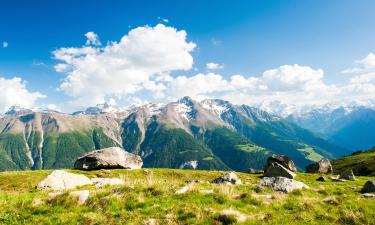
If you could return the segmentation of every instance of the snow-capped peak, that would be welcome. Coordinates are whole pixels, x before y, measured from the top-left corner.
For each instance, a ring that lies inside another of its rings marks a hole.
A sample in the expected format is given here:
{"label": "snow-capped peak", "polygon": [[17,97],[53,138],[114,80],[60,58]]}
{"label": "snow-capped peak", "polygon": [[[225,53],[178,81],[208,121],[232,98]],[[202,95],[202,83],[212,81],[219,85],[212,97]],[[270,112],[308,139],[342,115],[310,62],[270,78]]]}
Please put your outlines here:
{"label": "snow-capped peak", "polygon": [[97,104],[97,105],[92,107],[88,107],[85,111],[78,111],[73,113],[73,115],[94,115],[104,113],[117,113],[125,111],[125,109],[117,106],[118,105],[113,105],[106,102],[101,104]]}
{"label": "snow-capped peak", "polygon": [[19,115],[34,112],[30,109],[24,108],[25,107],[18,106],[14,105],[16,106],[11,106],[7,112],[5,112],[5,115],[9,115],[7,116],[14,115]]}
{"label": "snow-capped peak", "polygon": [[204,108],[213,113],[219,117],[221,116],[221,114],[229,110],[232,105],[227,101],[222,100],[218,99],[205,99],[207,100],[203,100],[201,103],[203,107]]}

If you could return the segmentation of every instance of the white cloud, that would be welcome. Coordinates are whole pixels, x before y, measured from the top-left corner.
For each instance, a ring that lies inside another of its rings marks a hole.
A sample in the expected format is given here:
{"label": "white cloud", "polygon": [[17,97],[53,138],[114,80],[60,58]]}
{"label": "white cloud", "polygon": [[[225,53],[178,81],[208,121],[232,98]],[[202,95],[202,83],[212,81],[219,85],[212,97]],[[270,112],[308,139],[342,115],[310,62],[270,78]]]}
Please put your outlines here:
{"label": "white cloud", "polygon": [[148,90],[160,93],[166,87],[157,80],[164,79],[171,72],[177,70],[188,70],[192,68],[193,60],[191,53],[196,45],[192,42],[186,42],[186,32],[182,30],[180,31],[162,24],[159,24],[154,27],[150,27],[146,26],[133,29],[118,42],[111,42],[103,47],[91,46],[87,46],[75,48],[61,48],[53,52],[55,59],[62,61],[55,66],[56,71],[67,73],[59,89],[74,98],[74,104],[77,106],[83,106],[92,105],[110,98],[123,98],[142,91]]}
{"label": "white cloud", "polygon": [[222,65],[215,63],[211,62],[206,64],[206,69],[211,70],[216,70],[223,69],[224,67],[224,65]]}
{"label": "white cloud", "polygon": [[169,19],[160,17],[158,17],[158,20],[162,22],[167,23],[169,22]]}
{"label": "white cloud", "polygon": [[355,61],[355,63],[359,66],[355,67],[346,69],[342,71],[342,73],[349,74],[361,73],[372,72],[370,71],[374,72],[375,70],[375,54],[373,53],[369,53],[366,57],[360,60]]}
{"label": "white cloud", "polygon": [[14,105],[21,106],[21,107],[30,108],[34,106],[37,100],[45,97],[46,96],[38,92],[30,92],[26,87],[26,82],[19,77],[15,77],[11,79],[7,79],[0,76],[0,107],[1,111],[5,111]]}
{"label": "white cloud", "polygon": [[214,38],[211,39],[211,44],[214,46],[220,46],[222,43],[222,41],[218,39]]}
{"label": "white cloud", "polygon": [[7,48],[9,45],[9,43],[5,41],[2,43],[2,47],[4,48]]}
{"label": "white cloud", "polygon": [[101,45],[101,43],[97,34],[93,32],[87,32],[85,35],[87,39],[86,44],[86,45],[90,45],[99,46]]}

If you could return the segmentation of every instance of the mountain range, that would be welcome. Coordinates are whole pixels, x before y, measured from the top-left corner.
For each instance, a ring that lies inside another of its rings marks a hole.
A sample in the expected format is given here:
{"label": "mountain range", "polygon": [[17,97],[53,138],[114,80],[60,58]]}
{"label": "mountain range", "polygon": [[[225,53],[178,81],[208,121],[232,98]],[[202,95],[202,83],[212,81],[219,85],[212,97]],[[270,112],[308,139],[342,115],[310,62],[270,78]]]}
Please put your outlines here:
{"label": "mountain range", "polygon": [[330,158],[349,153],[347,149],[331,143],[285,118],[271,114],[263,110],[245,105],[234,105],[227,101],[216,99],[196,101],[188,97],[184,97],[175,102],[164,104],[148,104],[141,106],[135,106],[124,109],[104,104],[71,114],[66,114],[53,111],[23,109],[14,107],[0,118],[0,170],[15,170],[61,168],[72,168],[75,159],[88,151],[113,146],[120,146],[130,152],[140,155],[144,162],[144,167],[182,168],[228,170],[244,171],[250,168],[261,169],[268,156],[275,154],[282,154],[290,156],[301,169],[308,164],[323,158]]}

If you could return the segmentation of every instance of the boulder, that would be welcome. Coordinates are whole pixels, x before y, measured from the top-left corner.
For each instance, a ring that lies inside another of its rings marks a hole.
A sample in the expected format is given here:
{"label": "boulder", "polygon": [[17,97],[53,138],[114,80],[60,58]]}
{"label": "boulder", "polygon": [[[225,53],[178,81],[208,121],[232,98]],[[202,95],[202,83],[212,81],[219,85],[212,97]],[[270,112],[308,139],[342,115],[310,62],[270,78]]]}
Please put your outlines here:
{"label": "boulder", "polygon": [[123,185],[125,183],[124,180],[117,178],[92,178],[91,180],[95,185],[97,188],[101,188],[108,185]]}
{"label": "boulder", "polygon": [[270,187],[271,188],[275,191],[279,191],[281,192],[288,193],[294,190],[296,190],[304,188],[308,188],[308,186],[302,182],[296,181],[296,180],[283,177],[264,177],[259,183],[259,185],[266,187]]}
{"label": "boulder", "polygon": [[106,148],[89,152],[76,160],[74,167],[75,169],[86,170],[112,169],[137,169],[141,168],[143,163],[141,157],[137,155],[127,152],[121,148],[117,147],[109,147],[111,148]]}
{"label": "boulder", "polygon": [[324,182],[328,180],[324,177],[322,176],[321,176],[320,177],[315,180],[317,181],[319,181]]}
{"label": "boulder", "polygon": [[72,189],[79,186],[88,185],[92,184],[92,181],[87,177],[83,175],[79,174],[70,173],[63,170],[55,170],[37,185],[37,189],[44,190],[63,190]]}
{"label": "boulder", "polygon": [[310,165],[306,167],[306,172],[309,173],[316,173],[325,174],[332,173],[333,171],[332,166],[329,160],[325,159],[323,159]]}
{"label": "boulder", "polygon": [[346,170],[339,175],[339,179],[350,180],[355,180],[355,176],[352,170],[351,169],[347,169],[349,170]]}
{"label": "boulder", "polygon": [[74,191],[69,193],[70,196],[77,197],[78,199],[78,205],[81,205],[85,203],[89,196],[90,192],[87,190],[82,190],[78,191]]}
{"label": "boulder", "polygon": [[283,166],[276,162],[273,162],[267,169],[264,174],[264,177],[284,177],[292,179],[296,176],[296,174]]}
{"label": "boulder", "polygon": [[375,180],[370,180],[368,181],[367,181],[361,191],[362,193],[366,193],[375,192]]}
{"label": "boulder", "polygon": [[272,156],[267,159],[267,162],[264,168],[264,172],[265,171],[273,164],[271,163],[275,163],[275,162],[281,165],[289,170],[293,172],[297,172],[297,169],[294,163],[289,157],[285,156]]}
{"label": "boulder", "polygon": [[224,184],[240,184],[242,183],[240,179],[239,179],[235,173],[231,172],[229,173],[228,173],[215,179],[213,182],[213,183]]}

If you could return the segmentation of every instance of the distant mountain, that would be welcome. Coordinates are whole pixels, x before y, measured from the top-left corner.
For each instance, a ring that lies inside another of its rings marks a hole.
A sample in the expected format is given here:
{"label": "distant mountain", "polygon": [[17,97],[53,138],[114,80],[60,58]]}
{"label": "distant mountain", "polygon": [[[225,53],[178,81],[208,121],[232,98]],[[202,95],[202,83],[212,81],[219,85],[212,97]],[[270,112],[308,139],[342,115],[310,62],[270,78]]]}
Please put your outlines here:
{"label": "distant mountain", "polygon": [[330,107],[316,108],[306,112],[297,114],[297,112],[286,117],[287,120],[297,124],[302,127],[312,131],[317,134],[335,144],[346,148],[352,151],[370,148],[375,145],[375,109],[363,106],[341,106],[336,108]]}
{"label": "distant mountain", "polygon": [[166,104],[150,104],[125,108],[117,108],[107,104],[98,105],[72,115],[54,112],[38,112],[31,110],[12,110],[0,119],[0,170],[29,169],[70,168],[77,157],[90,150],[113,146],[120,146],[129,151],[140,155],[144,161],[144,167],[188,168],[243,171],[251,167],[261,169],[267,157],[273,154],[284,154],[290,156],[300,169],[310,163],[325,158],[331,158],[344,153],[345,149],[334,145],[289,121],[256,108],[244,105],[234,105],[229,102],[216,99],[199,102],[187,97],[177,101]]}
{"label": "distant mountain", "polygon": [[352,169],[355,175],[368,176],[375,176],[375,148],[371,149],[373,150],[365,151],[360,151],[356,152],[351,155],[336,159],[336,160],[332,161],[333,168],[335,173],[339,174],[341,172],[348,169]]}

